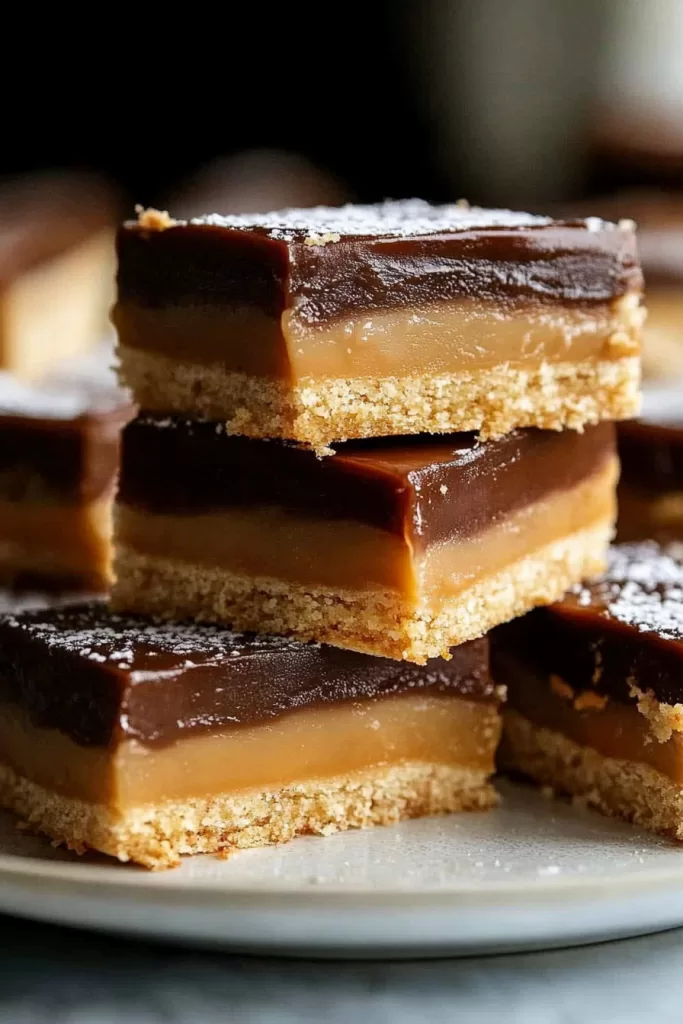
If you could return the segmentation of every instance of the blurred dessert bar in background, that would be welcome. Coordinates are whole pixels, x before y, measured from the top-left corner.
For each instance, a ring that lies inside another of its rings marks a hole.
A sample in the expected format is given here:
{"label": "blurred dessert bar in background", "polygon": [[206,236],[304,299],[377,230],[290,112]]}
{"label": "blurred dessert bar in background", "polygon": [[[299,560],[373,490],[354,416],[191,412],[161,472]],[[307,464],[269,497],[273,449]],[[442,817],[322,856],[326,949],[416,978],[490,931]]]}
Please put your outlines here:
{"label": "blurred dessert bar in background", "polygon": [[111,578],[111,509],[118,469],[120,431],[133,412],[132,404],[107,369],[108,352],[64,363],[59,373],[35,385],[24,384],[6,373],[0,374],[0,584],[16,589],[81,590],[97,592],[107,589]]}
{"label": "blurred dessert bar in background", "polygon": [[572,794],[609,814],[617,814],[650,829],[683,838],[683,566],[677,556],[651,543],[614,546],[606,575],[593,584],[574,588],[560,604],[536,611],[495,631],[492,637],[492,664],[494,679],[508,688],[501,759],[502,766],[519,771],[561,792]]}
{"label": "blurred dessert bar in background", "polygon": [[638,253],[643,272],[647,295],[647,317],[644,324],[642,339],[642,364],[644,377],[649,379],[683,377],[683,194],[653,190],[632,191],[582,202],[562,211],[580,216],[596,212],[605,217],[616,220],[626,218],[634,220],[637,226]]}
{"label": "blurred dessert bar in background", "polygon": [[53,369],[63,358],[76,355],[98,345],[107,331],[107,315],[113,299],[114,264],[113,237],[119,209],[114,192],[101,180],[83,174],[50,172],[37,176],[0,182],[0,369],[11,371],[24,377],[35,378]]}
{"label": "blurred dessert bar in background", "polygon": [[87,846],[155,869],[173,866],[181,855],[266,845],[306,833],[323,834],[434,813],[488,808],[497,802],[490,780],[500,731],[499,694],[489,679],[487,639],[457,647],[451,660],[432,663],[425,669],[332,648],[269,637],[249,637],[209,627],[160,624],[110,615],[103,606],[87,605],[63,610],[20,614],[0,621],[0,804],[19,813],[26,822],[81,853]]}
{"label": "blurred dessert bar in background", "polygon": [[120,484],[115,517],[116,554],[114,604],[120,610],[174,619],[193,618],[268,633],[282,633],[418,663],[430,657],[447,657],[449,649],[530,608],[559,599],[569,585],[604,568],[604,555],[614,528],[617,464],[613,424],[597,424],[582,433],[528,430],[481,443],[471,434],[347,442],[325,459],[297,445],[227,435],[222,424],[142,414],[124,430]]}
{"label": "blurred dessert bar in background", "polygon": [[660,193],[631,204],[638,224],[638,248],[647,288],[647,314],[643,334],[643,372],[646,377],[655,378],[683,377],[683,196],[666,195]]}
{"label": "blurred dessert bar in background", "polygon": [[662,542],[676,540],[683,541],[683,388],[652,388],[645,391],[642,415],[639,419],[618,424],[618,445],[621,464],[621,473],[618,490],[618,539],[625,541],[654,539]]}
{"label": "blurred dessert bar in background", "polygon": [[231,431],[255,437],[291,438],[320,448],[344,438],[468,430],[495,437],[524,426],[558,429],[635,415],[638,407],[641,278],[632,223],[612,224],[594,218],[565,222],[508,211],[469,208],[466,203],[437,207],[415,200],[376,205],[287,211],[259,216],[207,216],[186,223],[149,210],[122,228],[118,240],[118,298],[113,315],[118,334],[122,379],[143,409],[223,420]]}

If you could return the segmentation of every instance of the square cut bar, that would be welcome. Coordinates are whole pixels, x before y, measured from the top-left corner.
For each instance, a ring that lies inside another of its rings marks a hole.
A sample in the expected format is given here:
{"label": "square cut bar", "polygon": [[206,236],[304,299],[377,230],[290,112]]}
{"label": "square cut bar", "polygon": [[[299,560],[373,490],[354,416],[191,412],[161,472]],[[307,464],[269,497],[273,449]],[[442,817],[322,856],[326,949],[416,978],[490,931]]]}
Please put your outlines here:
{"label": "square cut bar", "polygon": [[97,345],[106,330],[108,312],[113,300],[115,263],[114,239],[118,202],[110,187],[96,178],[80,174],[51,173],[0,183],[0,368],[32,380],[53,369],[62,359],[83,353]]}
{"label": "square cut bar", "polygon": [[651,542],[613,547],[607,574],[592,586],[575,588],[557,605],[536,611],[493,632],[492,663],[494,679],[509,688],[501,760],[503,766],[522,772],[541,783],[580,798],[608,814],[620,816],[683,841],[683,565],[672,553]]}
{"label": "square cut bar", "polygon": [[613,424],[599,424],[581,433],[532,430],[481,443],[471,434],[348,442],[328,458],[318,459],[312,450],[277,441],[259,441],[228,435],[220,424],[142,415],[125,428],[120,486],[115,514],[116,582],[112,599],[117,610],[230,624],[236,628],[297,636],[379,655],[418,662],[448,654],[449,649],[535,606],[557,600],[572,583],[601,570],[614,522],[617,467]]}
{"label": "square cut bar", "polygon": [[279,638],[244,636],[211,627],[155,624],[112,616],[102,604],[26,614],[0,619],[0,804],[16,812],[37,829],[79,851],[90,848],[155,869],[173,866],[182,854],[224,851],[282,842],[304,833],[328,834],[343,829],[396,822],[402,818],[493,806],[497,797],[489,782],[500,732],[499,697],[488,674],[488,642],[485,638],[459,647],[450,662],[436,660],[425,669],[318,645],[305,645]]}
{"label": "square cut bar", "polygon": [[111,511],[118,471],[120,432],[124,424],[133,414],[134,406],[106,372],[106,363],[90,378],[84,373],[79,381],[77,369],[87,365],[74,360],[64,378],[55,377],[39,386],[24,385],[7,374],[0,374],[0,586],[56,591],[81,590],[95,593],[106,589],[111,581]]}
{"label": "square cut bar", "polygon": [[618,491],[619,516],[618,521],[618,540],[629,541],[653,539],[660,542],[683,541],[683,395],[679,386],[646,391],[642,418],[618,424],[618,444],[622,470]]}
{"label": "square cut bar", "polygon": [[121,376],[142,408],[225,421],[230,433],[294,439],[320,449],[340,439],[473,430],[494,438],[519,427],[564,428],[636,415],[638,405],[641,278],[632,223],[612,224],[594,218],[565,222],[508,211],[475,209],[461,204],[437,207],[415,200],[378,205],[286,211],[259,216],[210,216],[183,223],[151,210],[121,229],[118,239],[118,300],[112,316],[118,332]]}

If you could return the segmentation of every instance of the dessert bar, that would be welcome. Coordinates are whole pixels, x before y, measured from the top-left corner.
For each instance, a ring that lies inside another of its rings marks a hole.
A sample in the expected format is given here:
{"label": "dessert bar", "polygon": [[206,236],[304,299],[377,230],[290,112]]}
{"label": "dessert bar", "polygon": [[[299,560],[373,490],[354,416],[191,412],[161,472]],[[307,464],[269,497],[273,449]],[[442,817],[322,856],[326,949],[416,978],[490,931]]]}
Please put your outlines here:
{"label": "dessert bar", "polygon": [[622,468],[618,492],[619,515],[618,520],[618,539],[625,541],[652,539],[663,542],[683,539],[683,394],[679,388],[646,391],[643,415],[640,419],[621,423],[618,429],[618,445]]}
{"label": "dessert bar", "polygon": [[486,638],[458,647],[450,661],[434,661],[426,669],[330,648],[269,637],[251,637],[209,627],[158,624],[111,615],[103,605],[85,605],[59,610],[25,613],[0,619],[0,801],[37,829],[79,851],[91,848],[153,868],[172,867],[181,855],[281,843],[303,833],[329,834],[344,828],[393,823],[407,817],[492,806],[497,800],[489,781],[500,731],[499,693],[490,681]]}
{"label": "dessert bar", "polygon": [[608,220],[633,219],[637,225],[638,255],[646,283],[647,301],[647,314],[642,333],[642,369],[644,378],[662,380],[683,375],[683,203],[677,193],[635,188],[609,197],[599,197],[563,208],[562,213],[574,217],[597,213]]}
{"label": "dessert bar", "polygon": [[320,450],[340,439],[471,430],[497,437],[517,427],[564,428],[635,415],[638,403],[641,278],[632,222],[613,224],[593,218],[565,222],[508,211],[476,209],[463,204],[436,207],[414,200],[377,205],[285,211],[259,216],[208,216],[183,223],[157,211],[147,211],[121,229],[118,239],[118,300],[112,316],[118,332],[122,378],[142,408],[225,421],[230,431],[254,437],[283,437],[307,443]]}
{"label": "dessert bar", "polygon": [[492,661],[494,679],[508,687],[509,708],[506,712],[501,763],[561,792],[573,794],[609,814],[619,815],[648,828],[683,839],[683,564],[666,551],[652,542],[613,547],[607,574],[593,585],[576,587],[556,606],[538,610],[493,632]]}
{"label": "dessert bar", "polygon": [[633,216],[638,222],[638,247],[647,284],[647,296],[648,312],[643,334],[643,372],[647,377],[664,379],[683,375],[683,203],[672,196],[654,196],[635,205]]}
{"label": "dessert bar", "polygon": [[606,548],[613,531],[617,466],[613,424],[598,424],[582,433],[529,430],[482,443],[471,434],[348,442],[326,459],[296,445],[227,435],[221,424],[142,414],[124,430],[120,487],[115,515],[116,558],[113,600],[118,610],[231,624],[236,628],[293,635],[379,655],[418,662],[447,654],[452,646],[486,633],[488,629],[539,604],[557,600],[571,584],[603,568]]}
{"label": "dessert bar", "polygon": [[68,380],[54,378],[37,387],[23,384],[6,374],[0,374],[0,585],[21,588],[102,591],[109,585],[111,572],[111,511],[118,468],[120,431],[134,409],[126,395],[111,382],[77,379],[75,368]]}
{"label": "dessert bar", "polygon": [[114,271],[114,228],[117,218],[117,202],[109,187],[98,179],[78,174],[46,174],[0,183],[0,222],[3,228],[0,243],[0,368],[33,379],[52,369],[63,359],[93,348],[103,336],[113,295]]}

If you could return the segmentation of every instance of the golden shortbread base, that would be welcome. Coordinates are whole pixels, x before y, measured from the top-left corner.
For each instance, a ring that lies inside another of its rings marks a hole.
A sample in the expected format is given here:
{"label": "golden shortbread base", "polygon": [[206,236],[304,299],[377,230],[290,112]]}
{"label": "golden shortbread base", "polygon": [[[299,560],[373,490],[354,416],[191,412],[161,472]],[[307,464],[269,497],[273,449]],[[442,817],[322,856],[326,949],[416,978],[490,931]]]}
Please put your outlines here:
{"label": "golden shortbread base", "polygon": [[683,840],[683,789],[656,769],[634,761],[605,757],[593,749],[578,744],[558,732],[536,725],[514,710],[504,711],[504,736],[499,759],[503,769],[520,771],[537,782],[560,792],[570,794],[610,816],[618,816],[652,831]]}
{"label": "golden shortbread base", "polygon": [[420,664],[433,657],[448,657],[450,647],[484,635],[489,629],[537,607],[558,601],[570,586],[604,570],[606,551],[614,529],[610,518],[547,545],[442,602],[435,609],[415,608],[394,591],[387,590],[336,591],[331,588],[315,589],[275,579],[241,577],[224,569],[149,556],[117,544],[115,567],[116,582],[111,599],[114,610],[153,615],[161,618],[226,623],[236,629],[288,635]]}
{"label": "golden shortbread base", "polygon": [[225,422],[229,432],[255,437],[295,439],[323,451],[329,444],[343,439],[411,434],[478,431],[482,438],[498,438],[519,427],[577,430],[602,420],[629,419],[639,412],[640,361],[636,356],[578,362],[546,363],[529,370],[505,364],[477,371],[435,376],[309,380],[294,384],[225,371],[220,364],[194,364],[119,344],[120,381],[132,390],[136,401],[145,411],[178,413]]}
{"label": "golden shortbread base", "polygon": [[288,785],[279,790],[245,792],[118,811],[54,793],[19,775],[8,765],[0,765],[0,805],[21,815],[27,824],[80,853],[89,848],[156,870],[177,866],[182,855],[220,852],[226,855],[240,849],[283,843],[303,834],[329,835],[342,830],[395,823],[403,819],[466,810],[484,810],[496,805],[498,797],[484,770],[411,761],[401,765],[379,766],[345,776]]}

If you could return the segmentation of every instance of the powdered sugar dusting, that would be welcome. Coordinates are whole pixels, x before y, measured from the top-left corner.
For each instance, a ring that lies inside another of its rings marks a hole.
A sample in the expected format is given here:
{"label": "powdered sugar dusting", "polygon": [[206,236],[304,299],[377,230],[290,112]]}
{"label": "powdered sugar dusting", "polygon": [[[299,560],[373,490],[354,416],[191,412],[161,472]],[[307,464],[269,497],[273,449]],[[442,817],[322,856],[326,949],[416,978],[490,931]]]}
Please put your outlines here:
{"label": "powdered sugar dusting", "polygon": [[681,545],[663,548],[653,542],[617,545],[610,550],[608,570],[602,578],[594,584],[574,587],[573,592],[580,606],[599,605],[612,617],[642,632],[652,633],[666,640],[683,640],[683,565]]}
{"label": "powdered sugar dusting", "polygon": [[126,405],[130,400],[128,394],[118,387],[113,368],[113,346],[106,344],[89,354],[65,360],[55,372],[39,383],[33,384],[24,383],[8,373],[0,371],[0,415],[6,415],[42,419],[69,420],[91,413],[106,413]]}
{"label": "powdered sugar dusting", "polygon": [[[112,614],[103,603],[94,603],[63,609],[53,609],[22,614],[9,614],[2,618],[3,626],[21,630],[49,649],[63,651],[96,663],[131,672],[132,681],[179,673],[197,665],[218,665],[232,658],[301,649],[301,644],[286,638],[237,633],[217,626],[169,623]],[[150,671],[150,656],[170,655],[175,663],[169,666],[167,658],[163,672]]]}
{"label": "powdered sugar dusting", "polygon": [[338,208],[321,206],[308,209],[289,209],[260,214],[232,215],[210,214],[192,219],[191,224],[208,225],[261,233],[276,240],[291,241],[326,239],[329,245],[341,237],[404,237],[488,228],[518,228],[547,226],[553,223],[551,218],[507,210],[490,210],[459,203],[435,206],[417,198],[369,205],[348,204]]}

